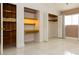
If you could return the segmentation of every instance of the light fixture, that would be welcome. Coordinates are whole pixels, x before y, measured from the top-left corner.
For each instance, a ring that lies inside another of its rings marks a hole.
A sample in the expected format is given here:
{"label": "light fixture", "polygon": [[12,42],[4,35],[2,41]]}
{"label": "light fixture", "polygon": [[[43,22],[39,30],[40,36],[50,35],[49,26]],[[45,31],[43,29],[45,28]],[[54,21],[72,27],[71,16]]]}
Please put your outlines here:
{"label": "light fixture", "polygon": [[70,3],[65,3],[65,6],[68,6],[69,4]]}

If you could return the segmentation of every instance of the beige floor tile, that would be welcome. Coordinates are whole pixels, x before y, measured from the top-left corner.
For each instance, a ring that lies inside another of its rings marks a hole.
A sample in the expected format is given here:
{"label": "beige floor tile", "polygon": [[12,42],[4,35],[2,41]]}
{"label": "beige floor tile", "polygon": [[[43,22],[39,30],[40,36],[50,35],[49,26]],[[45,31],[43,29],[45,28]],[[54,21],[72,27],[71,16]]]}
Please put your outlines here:
{"label": "beige floor tile", "polygon": [[24,55],[22,54],[27,55],[67,55],[67,54],[71,55],[75,55],[79,54],[79,41],[78,40],[66,39],[62,39],[52,38],[54,39],[49,39],[49,41],[47,42],[33,43],[35,42],[31,43],[25,44],[25,47],[20,49],[14,48],[12,48],[4,49],[4,54],[7,55],[5,54],[12,55],[21,55],[19,54]]}

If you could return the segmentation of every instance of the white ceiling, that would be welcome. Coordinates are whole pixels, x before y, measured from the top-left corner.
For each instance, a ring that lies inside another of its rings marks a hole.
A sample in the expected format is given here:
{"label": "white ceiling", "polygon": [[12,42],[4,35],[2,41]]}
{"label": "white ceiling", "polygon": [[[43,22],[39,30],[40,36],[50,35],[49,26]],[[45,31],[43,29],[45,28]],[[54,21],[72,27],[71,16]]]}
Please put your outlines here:
{"label": "white ceiling", "polygon": [[68,5],[65,4],[67,3],[46,3],[45,6],[50,6],[48,7],[55,8],[57,10],[61,11],[70,9],[79,7],[79,3],[68,3]]}

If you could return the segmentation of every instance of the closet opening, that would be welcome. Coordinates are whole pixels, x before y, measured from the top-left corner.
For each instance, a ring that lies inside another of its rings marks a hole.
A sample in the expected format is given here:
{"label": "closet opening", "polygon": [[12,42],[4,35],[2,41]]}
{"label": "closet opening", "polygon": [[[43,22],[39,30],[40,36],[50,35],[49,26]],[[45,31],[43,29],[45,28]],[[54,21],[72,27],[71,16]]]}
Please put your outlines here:
{"label": "closet opening", "polygon": [[48,38],[50,39],[59,37],[58,36],[58,16],[53,14],[50,14],[49,12],[48,17]]}
{"label": "closet opening", "polygon": [[38,16],[39,11],[37,10],[25,7],[24,8],[24,42],[25,44],[30,43],[38,42],[39,40],[39,18],[38,20],[39,14]]}
{"label": "closet opening", "polygon": [[13,48],[11,47],[16,47],[16,5],[8,3],[3,3],[3,47],[4,49],[7,48],[11,48],[9,47]]}

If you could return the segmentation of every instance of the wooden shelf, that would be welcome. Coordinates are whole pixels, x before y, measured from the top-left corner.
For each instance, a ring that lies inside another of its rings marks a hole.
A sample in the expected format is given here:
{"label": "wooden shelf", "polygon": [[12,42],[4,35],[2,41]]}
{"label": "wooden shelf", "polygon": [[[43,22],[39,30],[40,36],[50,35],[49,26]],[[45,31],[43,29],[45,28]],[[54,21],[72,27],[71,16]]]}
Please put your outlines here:
{"label": "wooden shelf", "polygon": [[24,19],[35,20],[39,20],[36,18],[32,18],[24,17]]}
{"label": "wooden shelf", "polygon": [[39,32],[39,30],[24,30],[25,33],[34,33]]}
{"label": "wooden shelf", "polygon": [[52,17],[51,21],[52,20],[59,19],[56,17]]}
{"label": "wooden shelf", "polygon": [[16,22],[16,21],[4,20],[2,21],[5,22]]}
{"label": "wooden shelf", "polygon": [[17,30],[2,30],[5,31],[9,31],[7,32],[15,31]]}
{"label": "wooden shelf", "polygon": [[29,8],[24,7],[24,12],[35,13],[33,14],[37,13],[37,10],[36,10]]}
{"label": "wooden shelf", "polygon": [[57,22],[57,20],[49,20],[47,21]]}
{"label": "wooden shelf", "polygon": [[17,21],[13,18],[3,18],[3,22],[15,22]]}
{"label": "wooden shelf", "polygon": [[24,23],[24,25],[36,25],[34,24],[28,23]]}
{"label": "wooden shelf", "polygon": [[16,12],[8,10],[3,10],[3,12],[14,13],[15,15]]}
{"label": "wooden shelf", "polygon": [[49,17],[57,17],[57,15],[54,15],[49,13]]}

